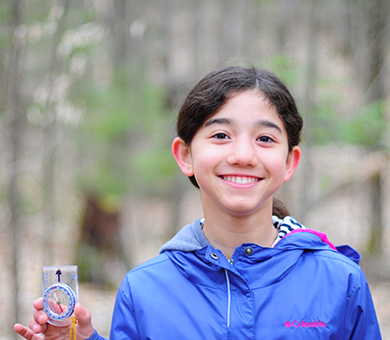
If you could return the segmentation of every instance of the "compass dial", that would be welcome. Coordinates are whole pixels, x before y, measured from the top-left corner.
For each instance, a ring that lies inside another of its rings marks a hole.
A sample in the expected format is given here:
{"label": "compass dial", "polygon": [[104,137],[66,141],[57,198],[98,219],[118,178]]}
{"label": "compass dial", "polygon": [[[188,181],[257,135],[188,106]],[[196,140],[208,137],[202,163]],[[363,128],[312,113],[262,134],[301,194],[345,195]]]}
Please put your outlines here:
{"label": "compass dial", "polygon": [[70,317],[73,313],[76,302],[76,297],[74,292],[71,287],[65,284],[60,283],[56,283],[45,290],[43,297],[43,307],[45,312],[49,318],[49,322],[53,324],[57,324],[62,321]]}

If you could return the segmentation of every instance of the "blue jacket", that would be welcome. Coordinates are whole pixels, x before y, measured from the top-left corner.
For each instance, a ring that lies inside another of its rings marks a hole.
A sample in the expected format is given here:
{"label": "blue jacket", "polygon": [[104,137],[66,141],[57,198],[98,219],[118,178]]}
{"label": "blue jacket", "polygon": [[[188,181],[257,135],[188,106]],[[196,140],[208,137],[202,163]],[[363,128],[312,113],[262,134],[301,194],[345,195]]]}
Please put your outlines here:
{"label": "blue jacket", "polygon": [[[160,255],[130,271],[120,285],[114,310],[110,340],[128,339],[141,340],[204,339],[211,340],[232,339],[303,340],[357,339],[376,340],[381,339],[378,323],[368,286],[364,275],[357,263],[360,258],[359,254],[347,245],[334,250],[324,235],[303,229],[296,230],[280,240],[273,248],[266,248],[253,244],[244,244],[237,248],[230,262],[219,250],[214,249],[204,237],[199,219],[192,224],[185,227],[161,249]],[[99,338],[96,332],[92,338]]]}

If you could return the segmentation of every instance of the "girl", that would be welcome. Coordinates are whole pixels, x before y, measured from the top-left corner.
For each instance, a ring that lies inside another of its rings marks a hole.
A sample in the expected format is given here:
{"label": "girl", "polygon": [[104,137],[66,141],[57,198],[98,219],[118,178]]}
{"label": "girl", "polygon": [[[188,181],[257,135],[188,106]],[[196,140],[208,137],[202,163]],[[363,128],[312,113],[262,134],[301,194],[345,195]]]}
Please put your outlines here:
{"label": "girl", "polygon": [[[129,272],[122,283],[118,293],[112,320],[111,339],[306,339],[382,339],[367,282],[358,264],[359,254],[347,246],[335,248],[323,234],[307,229],[292,218],[273,199],[274,194],[293,174],[300,160],[301,152],[298,146],[302,127],[302,121],[290,92],[277,77],[265,70],[241,67],[230,67],[209,74],[194,87],[181,107],[177,123],[178,136],[173,142],[172,149],[175,160],[182,171],[200,191],[204,217],[185,227],[171,240],[161,248],[160,255]],[[42,298],[33,303],[36,309],[29,329],[21,325],[15,325],[15,330],[26,339],[37,340],[41,331],[46,339],[66,339],[69,335],[69,328],[59,328],[47,323],[47,317],[42,311]],[[89,311],[79,304],[75,308],[78,340],[101,338],[93,328]]]}

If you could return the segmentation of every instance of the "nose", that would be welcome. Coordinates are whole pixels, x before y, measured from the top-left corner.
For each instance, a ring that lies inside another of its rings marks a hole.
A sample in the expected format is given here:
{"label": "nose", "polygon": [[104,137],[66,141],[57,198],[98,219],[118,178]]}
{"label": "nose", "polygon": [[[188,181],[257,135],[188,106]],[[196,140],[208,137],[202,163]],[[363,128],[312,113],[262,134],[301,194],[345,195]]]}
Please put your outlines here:
{"label": "nose", "polygon": [[258,164],[258,160],[255,148],[256,148],[255,143],[248,138],[239,138],[235,140],[231,145],[231,149],[227,159],[227,162],[231,165],[237,165],[241,167],[253,167]]}

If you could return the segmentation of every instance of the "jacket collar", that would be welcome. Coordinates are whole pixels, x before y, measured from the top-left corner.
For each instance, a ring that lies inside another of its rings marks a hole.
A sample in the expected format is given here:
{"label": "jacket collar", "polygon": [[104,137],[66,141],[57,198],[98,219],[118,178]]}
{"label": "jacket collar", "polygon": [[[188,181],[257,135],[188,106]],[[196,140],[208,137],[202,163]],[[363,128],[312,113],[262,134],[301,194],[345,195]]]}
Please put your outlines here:
{"label": "jacket collar", "polygon": [[[274,225],[279,231],[278,235],[273,245],[273,248],[265,248],[251,243],[252,249],[262,249],[261,261],[265,257],[271,257],[277,252],[289,250],[326,250],[324,249],[338,251],[348,257],[356,263],[359,263],[361,257],[359,253],[351,247],[346,245],[335,247],[328,239],[325,234],[309,229],[304,226],[288,215],[283,220],[274,216],[272,217]],[[199,251],[204,248],[210,249],[203,254],[216,252],[205,236],[202,229],[202,219],[197,219],[191,224],[185,226],[169,241],[160,248],[160,253],[168,251],[195,252]],[[234,256],[245,250],[249,244],[245,244],[235,250]],[[264,252],[265,249],[269,250]]]}
{"label": "jacket collar", "polygon": [[[202,227],[204,223],[204,219],[196,219],[194,222],[183,227],[172,239],[162,246],[159,253],[162,253],[167,250],[180,250],[186,252],[195,251],[211,244],[204,235]],[[274,246],[285,236],[295,230],[300,229],[305,229],[307,228],[288,215],[281,220],[277,216],[272,216],[272,221],[275,228],[279,230],[278,235],[273,245]]]}

